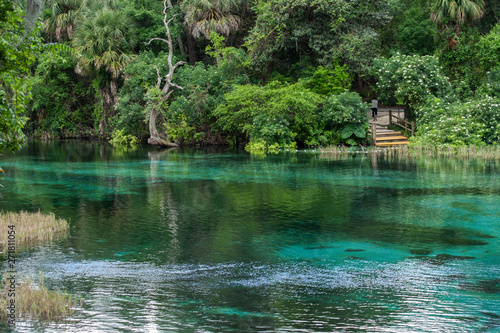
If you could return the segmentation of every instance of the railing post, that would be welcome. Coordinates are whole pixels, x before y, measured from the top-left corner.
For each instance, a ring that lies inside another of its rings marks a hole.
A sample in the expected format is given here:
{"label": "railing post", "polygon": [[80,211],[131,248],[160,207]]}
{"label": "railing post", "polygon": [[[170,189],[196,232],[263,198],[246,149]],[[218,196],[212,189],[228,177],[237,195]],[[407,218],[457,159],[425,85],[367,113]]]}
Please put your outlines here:
{"label": "railing post", "polygon": [[372,145],[375,146],[376,144],[376,132],[375,123],[373,123],[371,124],[372,134]]}
{"label": "railing post", "polygon": [[392,110],[389,110],[389,125],[392,125]]}
{"label": "railing post", "polygon": [[414,136],[415,125],[415,121],[412,121],[411,124],[411,136]]}

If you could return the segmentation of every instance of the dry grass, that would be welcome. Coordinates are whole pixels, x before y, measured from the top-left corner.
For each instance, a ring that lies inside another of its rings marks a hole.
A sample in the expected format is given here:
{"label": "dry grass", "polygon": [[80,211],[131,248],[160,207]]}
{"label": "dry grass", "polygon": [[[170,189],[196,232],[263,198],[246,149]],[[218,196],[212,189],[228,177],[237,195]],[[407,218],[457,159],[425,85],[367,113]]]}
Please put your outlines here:
{"label": "dry grass", "polygon": [[[15,293],[15,313],[16,321],[22,318],[29,318],[37,320],[43,320],[54,321],[63,319],[73,314],[79,302],[82,302],[76,296],[56,291],[51,291],[45,286],[43,274],[39,276],[38,286],[28,279],[26,279],[16,284]],[[0,292],[0,314],[4,323],[8,318],[7,306],[11,298],[8,297],[10,285],[10,281],[6,279],[10,276],[7,273],[2,280],[2,288]]]}
{"label": "dry grass", "polygon": [[10,225],[14,225],[16,250],[24,249],[42,243],[51,243],[54,237],[66,236],[69,231],[69,225],[65,220],[56,218],[53,213],[49,214],[35,213],[31,213],[22,211],[18,213],[6,212],[8,213],[0,212],[0,253],[6,253],[8,241],[8,233]]}
{"label": "dry grass", "polygon": [[322,154],[333,156],[337,156],[357,154],[378,154],[376,155],[392,158],[412,158],[429,157],[436,158],[440,157],[449,158],[455,158],[467,160],[500,161],[500,146],[484,146],[480,147],[472,146],[455,148],[451,147],[414,146],[410,147],[406,146],[396,147],[348,147],[339,146],[335,147],[318,149]]}

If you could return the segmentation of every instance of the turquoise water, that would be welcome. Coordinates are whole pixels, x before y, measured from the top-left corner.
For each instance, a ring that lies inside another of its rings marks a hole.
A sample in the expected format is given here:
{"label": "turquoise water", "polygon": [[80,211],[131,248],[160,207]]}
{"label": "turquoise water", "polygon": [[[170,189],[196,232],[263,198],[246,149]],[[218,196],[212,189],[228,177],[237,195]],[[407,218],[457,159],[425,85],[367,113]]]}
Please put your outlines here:
{"label": "turquoise water", "polygon": [[131,152],[94,143],[70,142],[34,143],[16,155],[4,157],[0,162],[6,172],[0,209],[51,212],[71,222],[70,238],[18,255],[16,267],[19,274],[35,277],[42,271],[50,288],[68,291],[82,296],[83,302],[74,317],[65,322],[46,324],[26,321],[18,323],[19,332],[329,332],[500,332],[500,165],[485,162],[429,159],[393,160],[359,154],[339,158],[315,152],[282,153],[258,157],[227,151],[177,150],[159,151],[143,148]]}

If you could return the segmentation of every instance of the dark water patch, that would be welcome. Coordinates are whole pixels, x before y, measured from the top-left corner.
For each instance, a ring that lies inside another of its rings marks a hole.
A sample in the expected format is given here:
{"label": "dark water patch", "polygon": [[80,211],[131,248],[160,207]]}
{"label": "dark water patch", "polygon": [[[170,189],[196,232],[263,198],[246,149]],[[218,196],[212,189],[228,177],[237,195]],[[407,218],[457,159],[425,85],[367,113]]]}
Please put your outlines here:
{"label": "dark water patch", "polygon": [[487,318],[486,322],[482,331],[489,332],[487,331],[497,332],[499,331],[500,325],[500,315],[495,313],[485,311],[481,311],[480,313]]}
{"label": "dark water patch", "polygon": [[488,245],[488,243],[486,242],[472,239],[457,237],[443,237],[442,241],[447,244],[459,246],[463,245],[468,246],[479,246]]}
{"label": "dark water patch", "polygon": [[500,195],[500,188],[496,187],[467,187],[458,186],[454,187],[438,187],[434,188],[424,187],[393,188],[383,187],[370,187],[365,189],[377,194],[381,196],[393,198],[397,197],[406,198],[404,197],[427,196],[481,196]]}
{"label": "dark water patch", "polygon": [[496,238],[492,236],[469,229],[457,227],[455,228],[429,226],[414,224],[393,223],[383,222],[356,215],[353,221],[343,223],[339,226],[339,230],[355,237],[378,241],[406,245],[427,244],[438,243],[456,246],[481,246],[489,244],[481,240],[474,239],[474,237],[487,238]]}
{"label": "dark water patch", "polygon": [[432,257],[426,256],[420,256],[406,257],[409,259],[419,259],[427,263],[435,265],[442,265],[446,263],[451,261],[464,260],[470,260],[475,259],[475,257],[469,256],[459,256],[447,254],[437,254],[439,255],[431,256]]}
{"label": "dark water patch", "polygon": [[457,202],[455,201],[450,204],[451,206],[452,207],[458,209],[463,209],[471,213],[478,214],[478,215],[483,213],[483,210],[477,204],[470,202]]}
{"label": "dark water patch", "polygon": [[475,257],[469,256],[459,256],[447,254],[439,254],[434,257],[437,260],[447,260],[445,261],[454,260],[468,260],[475,259]]}
{"label": "dark water patch", "polygon": [[304,248],[306,249],[304,250],[316,250],[327,249],[336,248],[333,246],[309,246]]}
{"label": "dark water patch", "polygon": [[428,249],[410,249],[410,253],[416,255],[428,255],[432,253],[432,250]]}
{"label": "dark water patch", "polygon": [[[464,283],[459,285],[459,289],[468,291],[479,292],[485,293],[492,294],[500,293],[500,278],[498,279],[481,280],[475,284],[473,283]],[[500,317],[497,318],[500,319]]]}
{"label": "dark water patch", "polygon": [[365,251],[367,250],[361,249],[347,249],[343,252],[360,252]]}

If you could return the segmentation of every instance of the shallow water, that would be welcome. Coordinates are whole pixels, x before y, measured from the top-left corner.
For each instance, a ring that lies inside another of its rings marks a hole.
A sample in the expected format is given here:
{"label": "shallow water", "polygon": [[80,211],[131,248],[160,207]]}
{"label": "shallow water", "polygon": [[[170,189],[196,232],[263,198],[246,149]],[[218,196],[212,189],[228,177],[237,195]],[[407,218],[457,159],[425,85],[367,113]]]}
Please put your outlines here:
{"label": "shallow water", "polygon": [[93,143],[68,141],[32,144],[21,153],[1,159],[2,166],[6,171],[0,209],[51,212],[70,221],[71,237],[20,255],[15,267],[20,274],[35,277],[43,271],[49,287],[81,295],[84,303],[73,318],[61,323],[18,322],[18,332],[254,332],[500,332],[500,177],[498,165],[486,162],[426,159],[399,161],[360,155],[338,158],[313,152],[283,153],[261,157],[243,153],[183,150],[157,151],[146,149],[127,151]]}

